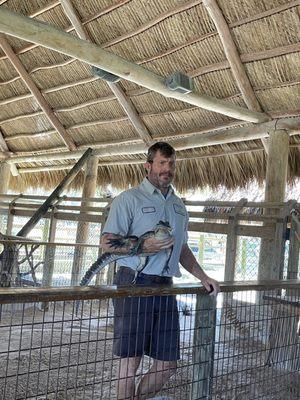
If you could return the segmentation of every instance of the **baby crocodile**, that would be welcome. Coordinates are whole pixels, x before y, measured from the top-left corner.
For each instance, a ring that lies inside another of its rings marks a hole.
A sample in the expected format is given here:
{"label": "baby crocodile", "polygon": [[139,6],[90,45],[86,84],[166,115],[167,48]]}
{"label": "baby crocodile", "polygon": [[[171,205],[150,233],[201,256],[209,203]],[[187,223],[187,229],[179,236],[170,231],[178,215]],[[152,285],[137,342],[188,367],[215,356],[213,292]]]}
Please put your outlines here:
{"label": "baby crocodile", "polygon": [[[103,253],[90,267],[85,274],[80,283],[80,286],[84,286],[89,284],[94,276],[108,264],[114,261],[136,255],[140,257],[140,263],[135,272],[135,276],[133,282],[135,282],[139,273],[141,273],[147,265],[150,256],[155,253],[142,253],[143,243],[150,237],[154,237],[159,240],[168,239],[171,235],[172,229],[169,222],[159,221],[153,230],[146,232],[139,237],[133,236],[124,237],[120,236],[112,239],[108,239],[107,242],[112,248],[116,250],[119,248],[125,247],[131,243],[133,238],[137,240],[135,246],[126,254],[107,252]],[[168,264],[172,253],[172,249],[170,247],[167,261],[162,271],[162,275],[170,270]],[[79,304],[79,300],[76,304],[76,315],[78,314]]]}

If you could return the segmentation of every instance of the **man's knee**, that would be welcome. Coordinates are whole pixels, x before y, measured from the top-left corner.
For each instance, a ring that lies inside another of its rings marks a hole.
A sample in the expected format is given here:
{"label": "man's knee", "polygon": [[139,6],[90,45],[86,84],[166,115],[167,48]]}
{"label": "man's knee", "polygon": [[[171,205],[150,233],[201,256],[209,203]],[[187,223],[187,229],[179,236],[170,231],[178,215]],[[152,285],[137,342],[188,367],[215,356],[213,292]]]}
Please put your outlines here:
{"label": "man's knee", "polygon": [[119,372],[120,378],[129,377],[134,377],[140,363],[140,358],[133,357],[131,358],[122,358],[120,361],[120,374]]}

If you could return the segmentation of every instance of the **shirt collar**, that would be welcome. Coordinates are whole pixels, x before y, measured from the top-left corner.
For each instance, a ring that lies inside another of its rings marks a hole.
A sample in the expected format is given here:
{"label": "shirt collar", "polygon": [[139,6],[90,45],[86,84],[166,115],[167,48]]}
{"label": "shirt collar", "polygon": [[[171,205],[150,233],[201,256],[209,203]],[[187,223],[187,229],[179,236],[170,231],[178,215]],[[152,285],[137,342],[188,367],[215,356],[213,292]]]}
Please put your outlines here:
{"label": "shirt collar", "polygon": [[[145,177],[141,183],[140,186],[140,188],[150,194],[152,194],[155,192],[156,192],[162,195],[161,191],[157,188]],[[174,193],[174,190],[171,184],[169,187],[169,189],[166,197],[170,197],[168,196]]]}

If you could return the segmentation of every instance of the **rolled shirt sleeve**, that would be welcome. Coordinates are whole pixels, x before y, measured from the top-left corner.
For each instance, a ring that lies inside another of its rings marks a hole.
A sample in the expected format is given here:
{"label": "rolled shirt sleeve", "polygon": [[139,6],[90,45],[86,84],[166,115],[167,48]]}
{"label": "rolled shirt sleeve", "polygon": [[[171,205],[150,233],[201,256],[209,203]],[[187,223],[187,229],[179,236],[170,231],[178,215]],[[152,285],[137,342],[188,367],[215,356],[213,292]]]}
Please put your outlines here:
{"label": "rolled shirt sleeve", "polygon": [[102,234],[106,233],[110,233],[124,236],[128,235],[133,218],[133,211],[130,202],[129,202],[125,192],[123,192],[114,199],[111,205],[110,211],[102,232]]}

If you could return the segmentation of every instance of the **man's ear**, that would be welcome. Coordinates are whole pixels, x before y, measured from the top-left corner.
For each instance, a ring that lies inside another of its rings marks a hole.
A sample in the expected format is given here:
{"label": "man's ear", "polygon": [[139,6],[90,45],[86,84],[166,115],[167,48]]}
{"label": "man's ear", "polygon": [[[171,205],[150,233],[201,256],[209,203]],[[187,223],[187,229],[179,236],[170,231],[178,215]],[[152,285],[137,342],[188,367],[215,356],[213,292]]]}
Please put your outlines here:
{"label": "man's ear", "polygon": [[150,169],[150,165],[151,167],[150,161],[149,163],[148,161],[144,163],[144,167],[147,171],[147,173]]}

